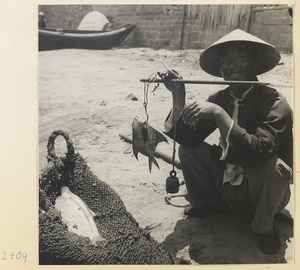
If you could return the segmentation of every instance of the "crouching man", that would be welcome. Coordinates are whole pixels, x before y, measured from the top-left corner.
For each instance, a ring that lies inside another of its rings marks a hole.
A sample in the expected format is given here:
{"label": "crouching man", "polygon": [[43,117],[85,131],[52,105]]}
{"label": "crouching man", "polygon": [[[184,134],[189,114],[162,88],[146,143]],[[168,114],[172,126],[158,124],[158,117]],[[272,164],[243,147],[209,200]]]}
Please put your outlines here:
{"label": "crouching man", "polygon": [[[211,96],[205,101],[198,100],[186,105],[186,95],[184,83],[165,83],[166,88],[172,93],[173,103],[173,109],[168,116],[165,123],[165,133],[179,143],[179,156],[191,206],[184,210],[187,216],[202,216],[210,214],[217,214],[228,213],[230,209],[249,213],[253,216],[252,229],[258,236],[259,248],[266,254],[275,254],[280,248],[280,239],[274,225],[274,216],[287,205],[290,198],[290,190],[289,185],[292,180],[292,170],[293,156],[292,111],[286,99],[273,88],[264,85],[244,84],[230,84],[228,88],[222,90]],[[270,71],[277,65],[280,59],[280,54],[276,48],[260,39],[241,30],[235,30],[222,38],[202,52],[200,59],[200,65],[203,70],[212,75],[222,77],[226,81],[258,81],[257,75]],[[204,141],[217,128],[220,133],[220,140],[218,145],[210,145]],[[182,78],[175,70],[161,76],[165,79]]]}

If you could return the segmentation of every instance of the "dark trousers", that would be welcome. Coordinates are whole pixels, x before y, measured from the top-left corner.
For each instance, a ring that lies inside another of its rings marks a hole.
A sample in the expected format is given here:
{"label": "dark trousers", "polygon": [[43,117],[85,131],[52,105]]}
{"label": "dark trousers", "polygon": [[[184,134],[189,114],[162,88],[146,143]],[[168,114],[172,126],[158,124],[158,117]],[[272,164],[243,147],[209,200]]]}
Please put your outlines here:
{"label": "dark trousers", "polygon": [[223,184],[223,180],[224,164],[212,154],[212,146],[204,142],[200,146],[194,147],[179,146],[179,156],[191,206],[195,208],[200,208],[204,206],[212,206],[227,203],[240,212],[248,212],[253,214],[252,228],[255,233],[267,233],[272,227],[275,214],[286,206],[290,198],[290,193],[289,182],[292,178],[292,169],[282,160],[275,155],[262,164],[256,167],[247,168],[245,176],[241,185],[233,186],[229,183]]}

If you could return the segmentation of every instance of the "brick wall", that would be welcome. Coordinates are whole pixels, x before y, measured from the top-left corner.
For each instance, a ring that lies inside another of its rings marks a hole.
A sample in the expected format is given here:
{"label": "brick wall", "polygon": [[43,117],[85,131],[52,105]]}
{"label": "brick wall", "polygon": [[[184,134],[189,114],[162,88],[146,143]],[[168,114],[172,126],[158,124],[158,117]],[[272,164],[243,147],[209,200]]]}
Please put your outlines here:
{"label": "brick wall", "polygon": [[91,11],[92,11],[92,6],[90,5],[40,5],[39,7],[39,11],[43,11],[45,15],[46,21],[49,28],[77,29],[81,21],[85,15]]}
{"label": "brick wall", "polygon": [[129,46],[138,47],[166,48],[175,49],[179,47],[183,5],[126,5],[112,6],[102,5],[104,6],[95,5],[92,10],[98,10],[107,16],[112,18],[116,26],[120,26],[123,24],[136,24],[137,26],[133,33],[129,35],[123,43]]}
{"label": "brick wall", "polygon": [[293,45],[292,34],[293,29],[292,24],[292,19],[286,10],[275,10],[273,11],[257,12],[253,13],[250,30],[250,33],[270,43],[279,49],[283,51],[292,52]]}
{"label": "brick wall", "polygon": [[[40,6],[39,10],[43,11],[47,20],[48,27],[61,28],[69,28],[76,29],[85,15],[91,11],[100,11],[117,27],[127,24],[136,24],[137,26],[131,34],[122,42],[122,46],[135,47],[145,47],[175,49],[202,49],[208,46],[224,35],[233,30],[224,25],[219,25],[212,30],[202,26],[198,17],[182,17],[187,8],[183,5],[57,5],[55,6]],[[292,52],[292,20],[286,10],[277,10],[275,11],[269,11],[252,13],[249,32],[274,45],[281,50]],[[246,31],[247,17],[241,19],[238,28]]]}

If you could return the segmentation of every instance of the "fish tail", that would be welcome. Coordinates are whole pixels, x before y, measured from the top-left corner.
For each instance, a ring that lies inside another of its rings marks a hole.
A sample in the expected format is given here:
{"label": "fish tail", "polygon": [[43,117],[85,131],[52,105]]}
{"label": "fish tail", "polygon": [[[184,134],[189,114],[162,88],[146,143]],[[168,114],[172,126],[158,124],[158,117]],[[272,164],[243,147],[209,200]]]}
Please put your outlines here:
{"label": "fish tail", "polygon": [[152,166],[152,162],[159,170],[159,166],[156,160],[153,156],[149,156],[148,163],[149,161],[149,171],[151,174]]}

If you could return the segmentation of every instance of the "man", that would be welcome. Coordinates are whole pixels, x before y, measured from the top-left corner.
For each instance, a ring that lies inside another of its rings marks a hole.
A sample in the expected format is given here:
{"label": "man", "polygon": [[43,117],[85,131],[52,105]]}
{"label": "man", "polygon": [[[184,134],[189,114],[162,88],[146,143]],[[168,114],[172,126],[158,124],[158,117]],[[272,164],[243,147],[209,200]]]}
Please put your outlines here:
{"label": "man", "polygon": [[[227,213],[232,209],[242,212],[248,212],[253,216],[252,229],[257,234],[260,248],[266,254],[275,254],[280,248],[280,239],[273,224],[275,214],[286,206],[290,197],[290,190],[289,185],[292,178],[292,149],[293,145],[292,124],[292,111],[285,98],[274,89],[264,85],[245,84],[232,84],[227,88],[209,97],[207,101],[196,101],[186,106],[185,99],[186,94],[184,83],[165,83],[166,88],[171,91],[173,99],[173,109],[167,118],[165,124],[166,134],[180,143],[179,156],[191,206],[184,211],[187,216],[201,216],[209,214],[220,214]],[[276,66],[280,59],[280,55],[275,47],[241,30],[237,29],[222,38],[206,49],[200,56],[200,65],[203,70],[212,75],[219,77],[223,77],[225,81],[257,81],[257,75],[267,72]],[[218,146],[208,144],[203,140],[217,128],[220,133],[220,141]],[[182,78],[175,70],[161,76],[165,79]]]}

